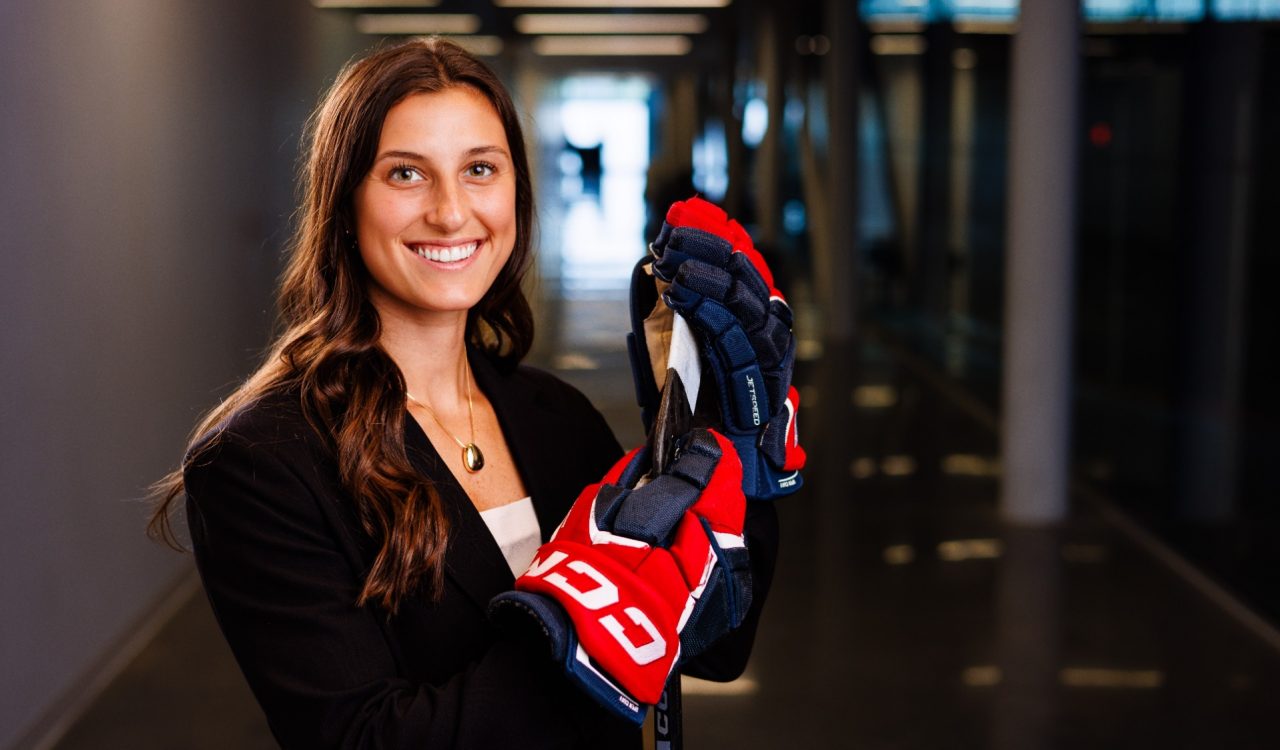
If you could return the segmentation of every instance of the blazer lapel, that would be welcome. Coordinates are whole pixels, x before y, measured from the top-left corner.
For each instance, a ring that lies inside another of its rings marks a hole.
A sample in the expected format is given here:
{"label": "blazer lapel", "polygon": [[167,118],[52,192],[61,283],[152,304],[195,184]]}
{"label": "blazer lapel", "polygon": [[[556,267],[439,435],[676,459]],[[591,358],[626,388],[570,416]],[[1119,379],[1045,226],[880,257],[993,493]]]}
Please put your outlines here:
{"label": "blazer lapel", "polygon": [[[567,511],[567,506],[558,503],[550,473],[556,465],[553,437],[561,419],[557,411],[549,407],[535,383],[514,373],[501,373],[484,353],[468,347],[469,363],[479,386],[491,402],[526,489],[532,498],[543,541],[547,541]],[[405,445],[411,461],[423,475],[433,480],[452,521],[444,573],[483,611],[493,596],[512,587],[514,579],[500,549],[479,513],[415,419],[405,415]]]}
{"label": "blazer lapel", "polygon": [[567,512],[567,507],[557,504],[550,473],[557,464],[554,453],[557,448],[555,438],[561,417],[547,404],[539,388],[529,380],[512,373],[501,373],[483,353],[471,351],[470,363],[477,382],[492,404],[517,468],[532,499],[543,542],[547,541]]}
{"label": "blazer lapel", "polygon": [[445,573],[483,612],[494,595],[510,588],[514,580],[500,549],[477,510],[414,418],[406,414],[405,425],[405,445],[410,460],[423,475],[433,481],[451,522],[448,546],[445,557]]}

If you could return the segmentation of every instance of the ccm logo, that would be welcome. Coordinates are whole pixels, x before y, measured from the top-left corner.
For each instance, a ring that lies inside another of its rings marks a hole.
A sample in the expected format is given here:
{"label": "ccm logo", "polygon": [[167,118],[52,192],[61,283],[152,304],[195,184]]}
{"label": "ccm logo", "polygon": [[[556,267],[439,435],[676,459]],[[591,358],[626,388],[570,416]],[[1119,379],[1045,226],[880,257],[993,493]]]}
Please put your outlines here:
{"label": "ccm logo", "polygon": [[[567,595],[587,610],[601,613],[597,621],[617,642],[637,665],[645,665],[662,658],[666,653],[666,643],[652,622],[642,610],[633,606],[621,607],[617,586],[585,560],[576,559],[563,563],[569,557],[565,552],[555,551],[544,560],[535,560],[525,575],[535,578],[541,578]],[[644,630],[650,638],[649,642],[637,646],[627,635],[618,616],[624,616],[636,626]],[[572,582],[562,571],[567,570],[576,574]]]}

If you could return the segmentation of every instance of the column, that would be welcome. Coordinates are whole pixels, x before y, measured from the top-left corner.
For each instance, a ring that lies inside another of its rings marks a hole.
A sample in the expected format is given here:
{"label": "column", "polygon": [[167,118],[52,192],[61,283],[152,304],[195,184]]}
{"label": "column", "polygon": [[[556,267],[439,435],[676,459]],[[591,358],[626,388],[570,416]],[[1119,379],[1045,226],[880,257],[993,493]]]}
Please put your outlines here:
{"label": "column", "polygon": [[1079,3],[1054,0],[1027,0],[1022,6],[1011,66],[1010,148],[1007,210],[1004,343],[1002,389],[1002,458],[1005,471],[1000,500],[1002,517],[1014,522],[1045,523],[1062,519],[1068,508],[1069,427],[1071,414],[1073,261],[1074,253],[1080,14]]}
{"label": "column", "polygon": [[857,304],[856,291],[858,213],[856,187],[858,143],[857,103],[860,87],[858,64],[856,4],[842,0],[828,0],[825,7],[824,30],[830,41],[830,50],[824,57],[828,121],[825,226],[814,230],[824,233],[824,242],[815,242],[814,273],[815,297],[825,314],[824,337],[830,343],[847,342],[854,336]]}

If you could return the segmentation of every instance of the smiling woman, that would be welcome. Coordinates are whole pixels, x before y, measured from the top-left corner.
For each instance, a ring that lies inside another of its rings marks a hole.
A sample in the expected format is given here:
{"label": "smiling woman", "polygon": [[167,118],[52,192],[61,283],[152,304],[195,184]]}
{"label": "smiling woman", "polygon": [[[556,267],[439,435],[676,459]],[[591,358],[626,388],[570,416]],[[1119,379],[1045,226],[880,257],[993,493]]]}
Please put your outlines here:
{"label": "smiling woman", "polygon": [[[510,96],[488,68],[453,43],[419,40],[376,51],[345,69],[313,115],[303,172],[304,200],[279,295],[283,331],[258,371],[199,424],[181,469],[163,480],[151,532],[172,542],[170,511],[184,497],[195,560],[215,615],[277,738],[284,748],[637,747],[641,733],[564,675],[586,652],[560,644],[553,662],[538,628],[494,625],[487,612],[491,601],[510,589],[580,496],[623,455],[603,418],[580,393],[552,376],[518,364],[533,340],[532,315],[519,285],[529,265],[533,201],[524,141]],[[756,604],[741,631],[705,653],[704,668],[731,679],[744,667],[759,609]],[[771,575],[775,517],[770,508],[749,525],[758,603]],[[678,643],[672,631],[639,650]]]}

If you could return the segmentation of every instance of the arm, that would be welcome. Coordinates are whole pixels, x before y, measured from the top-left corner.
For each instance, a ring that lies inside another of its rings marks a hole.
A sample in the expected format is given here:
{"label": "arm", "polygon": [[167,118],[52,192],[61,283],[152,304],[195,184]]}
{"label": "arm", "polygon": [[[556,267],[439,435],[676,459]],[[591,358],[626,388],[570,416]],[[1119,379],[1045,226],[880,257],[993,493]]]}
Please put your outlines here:
{"label": "arm", "polygon": [[188,516],[197,563],[216,617],[280,744],[286,748],[481,747],[485,746],[560,747],[576,745],[585,729],[572,723],[581,700],[549,666],[521,644],[499,639],[475,661],[440,685],[424,684],[407,678],[383,611],[354,605],[362,582],[353,559],[340,542],[335,517],[324,505],[341,501],[318,490],[316,466],[290,449],[297,443],[256,443],[228,432],[186,469]]}

